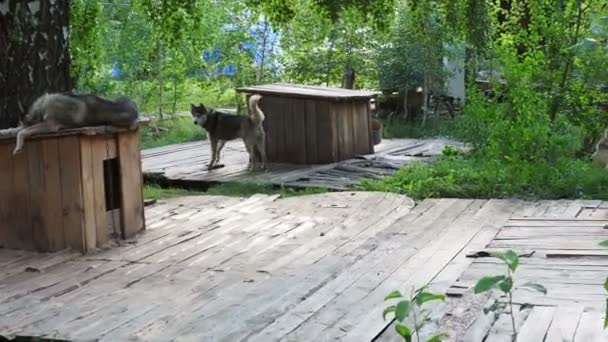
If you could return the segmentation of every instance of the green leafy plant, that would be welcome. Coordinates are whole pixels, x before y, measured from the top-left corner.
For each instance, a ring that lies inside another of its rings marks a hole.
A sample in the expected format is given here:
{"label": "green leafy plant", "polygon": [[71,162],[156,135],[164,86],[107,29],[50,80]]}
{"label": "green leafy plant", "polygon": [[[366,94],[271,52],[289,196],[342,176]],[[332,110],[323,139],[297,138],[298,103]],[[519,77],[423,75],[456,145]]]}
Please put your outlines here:
{"label": "green leafy plant", "polygon": [[[426,285],[416,290],[412,289],[409,297],[405,297],[397,290],[392,292],[385,297],[385,301],[389,301],[398,300],[396,304],[388,306],[383,312],[383,317],[385,321],[388,314],[393,313],[396,321],[395,328],[397,332],[405,341],[409,342],[413,341],[414,335],[417,342],[421,342],[420,335],[420,330],[430,319],[429,317],[430,311],[424,307],[426,303],[434,301],[445,301],[445,295],[431,292]],[[447,335],[439,334],[429,338],[426,342],[437,342]]]}
{"label": "green leafy plant", "polygon": [[[604,325],[604,329],[608,328],[608,300],[607,298],[606,305],[605,314]],[[608,248],[608,240],[605,240],[599,243],[600,246]],[[608,291],[608,277],[607,277],[604,283],[604,288],[607,293]]]}
{"label": "green leafy plant", "polygon": [[[505,275],[487,276],[480,279],[477,283],[474,289],[475,294],[483,293],[492,290],[498,290],[506,295],[508,300],[507,304],[497,301],[489,308],[484,310],[485,313],[492,311],[504,312],[508,304],[508,313],[510,314],[513,332],[513,338],[516,339],[517,332],[515,322],[515,316],[513,306],[513,299],[514,281],[513,276],[519,265],[519,258],[517,254],[511,250],[504,252],[496,252],[495,256],[504,262],[507,267]],[[522,288],[531,290],[546,294],[547,292],[546,288],[540,284],[532,282],[528,282],[520,286]]]}

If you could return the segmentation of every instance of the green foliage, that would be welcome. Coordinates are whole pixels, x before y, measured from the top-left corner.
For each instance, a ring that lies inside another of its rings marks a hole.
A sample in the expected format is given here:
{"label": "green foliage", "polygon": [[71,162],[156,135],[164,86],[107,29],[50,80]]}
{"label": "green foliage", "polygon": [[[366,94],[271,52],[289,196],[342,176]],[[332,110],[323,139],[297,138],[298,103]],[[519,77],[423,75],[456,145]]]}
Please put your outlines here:
{"label": "green foliage", "polygon": [[102,26],[100,25],[101,19],[102,6],[99,1],[78,0],[70,2],[70,21],[71,25],[70,36],[72,76],[76,79],[83,81],[86,85],[90,85],[91,81],[96,77],[95,70],[99,66],[101,58],[100,46]]}
{"label": "green foliage", "polygon": [[[608,328],[608,300],[606,303],[605,310],[605,314],[604,323],[603,325],[604,329]],[[608,247],[608,240],[601,241],[599,245],[603,247]],[[608,292],[608,277],[607,277],[603,285],[606,292]]]}
{"label": "green foliage", "polygon": [[[123,95],[134,98],[143,111],[163,117],[166,112],[174,113],[188,108],[185,99],[195,95],[194,90],[201,88],[213,92],[221,86],[222,92],[232,89],[231,106],[240,99],[233,92],[235,86],[251,83],[255,76],[251,52],[241,48],[241,44],[249,40],[249,27],[257,18],[248,14],[248,10],[241,1],[195,1],[125,0],[120,2],[80,1],[72,2],[71,47],[74,63],[73,71],[78,81],[78,90],[112,96]],[[230,64],[234,65],[238,71],[235,76],[221,76],[204,80],[201,74],[209,74]],[[215,46],[221,49],[220,59],[206,62],[201,58],[204,50],[209,50]],[[119,67],[123,74],[119,80],[112,79],[110,73],[111,67]],[[214,99],[213,104],[227,101]]]}
{"label": "green foliage", "polygon": [[510,250],[509,250],[505,252],[499,252],[495,253],[495,256],[505,262],[511,271],[511,273],[515,271],[519,264],[519,259],[517,254]]}
{"label": "green foliage", "polygon": [[527,288],[526,287],[538,292],[545,294],[547,293],[547,291],[545,287],[539,284],[534,283],[530,282],[528,282],[520,286],[523,288]]}
{"label": "green foliage", "polygon": [[[514,284],[513,275],[519,265],[519,256],[511,250],[508,250],[504,252],[497,252],[493,255],[503,262],[507,267],[507,271],[505,275],[485,276],[480,279],[475,286],[474,291],[475,294],[483,293],[494,289],[498,289],[508,297],[509,313],[511,317],[513,336],[517,336],[513,305],[513,294]],[[529,282],[521,286],[522,288],[529,289],[545,294],[547,293],[546,288],[540,284]],[[505,311],[505,305],[496,300],[495,303],[489,308],[484,310],[486,314],[491,311]]]}
{"label": "green foliage", "polygon": [[[419,331],[429,319],[430,312],[424,305],[434,301],[445,301],[445,295],[431,292],[426,285],[415,290],[412,289],[410,296],[407,298],[402,295],[400,291],[396,290],[385,297],[385,301],[390,301],[397,300],[396,305],[391,305],[385,308],[383,312],[383,320],[389,313],[393,313],[395,318],[395,331],[406,341],[412,341],[414,335],[416,337],[416,341],[420,342]],[[441,341],[442,338],[448,335],[440,334],[428,338],[427,342]]]}
{"label": "green foliage", "polygon": [[[343,12],[348,11],[356,11],[364,15],[366,20],[368,20],[377,27],[381,28],[386,26],[391,16],[389,15],[394,7],[396,0],[315,0],[307,2],[313,6],[314,10],[320,13],[324,17],[336,24],[343,16]],[[292,21],[294,17],[298,15],[299,11],[298,5],[302,4],[302,1],[294,0],[285,1],[269,0],[246,0],[247,4],[252,8],[259,9],[275,23],[278,25],[285,25]]]}
{"label": "green foliage", "polygon": [[503,275],[498,275],[500,276],[489,276],[481,278],[476,285],[473,291],[477,294],[489,291],[489,290],[499,287],[497,286],[507,278]]}
{"label": "green foliage", "polygon": [[348,67],[353,68],[356,72],[356,86],[361,87],[375,87],[377,83],[376,66],[373,62],[374,51],[379,42],[379,32],[370,25],[365,25],[365,20],[361,12],[351,8],[347,8],[341,12],[340,18],[334,21],[318,11],[317,7],[310,1],[300,1],[297,5],[297,12],[287,26],[282,32],[281,45],[290,48],[285,49],[281,61],[285,67],[285,77],[291,81],[312,84],[340,85],[344,70]]}
{"label": "green foliage", "polygon": [[563,198],[585,198],[608,199],[608,173],[602,168],[593,165],[587,161],[562,158],[554,163],[539,161],[527,161],[511,162],[507,160],[488,159],[483,156],[457,155],[443,156],[431,164],[423,163],[414,163],[399,170],[392,176],[379,181],[366,180],[362,182],[361,189],[372,191],[382,191],[406,194],[416,199],[433,197],[442,198],[510,198],[516,196],[527,198],[544,198],[548,199]]}
{"label": "green foliage", "polygon": [[426,77],[431,91],[442,92],[446,74],[443,65],[443,57],[448,55],[445,45],[450,39],[442,25],[442,16],[434,1],[425,0],[417,2],[415,7],[405,6],[399,11],[389,33],[387,41],[379,51],[377,58],[380,85],[382,89],[396,90],[404,93],[423,85]]}
{"label": "green foliage", "polygon": [[178,197],[189,196],[201,195],[205,193],[185,189],[177,188],[164,188],[156,184],[146,184],[143,190],[144,198],[152,200],[153,199],[165,199]]}
{"label": "green foliage", "polygon": [[206,136],[204,130],[199,126],[194,124],[192,119],[188,117],[177,117],[177,118],[160,122],[152,122],[149,126],[144,128],[141,133],[141,144],[143,149],[153,148],[173,144],[203,140]]}
{"label": "green foliage", "polygon": [[[417,198],[434,197],[465,197],[480,198],[517,196],[548,198],[608,198],[608,179],[605,170],[591,166],[587,160],[587,152],[608,124],[608,115],[588,103],[595,93],[577,80],[592,70],[575,69],[575,74],[569,69],[575,67],[572,54],[545,49],[541,44],[547,44],[539,30],[544,27],[551,32],[545,39],[554,39],[550,46],[565,46],[562,37],[544,24],[534,28],[536,35],[520,28],[518,14],[508,14],[493,47],[493,62],[488,64],[501,67],[506,84],[492,84],[502,100],[484,97],[474,85],[468,89],[466,106],[459,122],[458,137],[473,146],[473,152],[467,155],[443,156],[433,165],[419,164],[407,166],[392,177],[380,182],[365,182],[364,188],[405,193]],[[565,87],[569,90],[564,98],[560,98],[561,89],[554,88],[554,83],[560,83],[564,74],[568,75]],[[555,101],[561,104],[554,114]],[[539,16],[549,9],[543,8]]]}

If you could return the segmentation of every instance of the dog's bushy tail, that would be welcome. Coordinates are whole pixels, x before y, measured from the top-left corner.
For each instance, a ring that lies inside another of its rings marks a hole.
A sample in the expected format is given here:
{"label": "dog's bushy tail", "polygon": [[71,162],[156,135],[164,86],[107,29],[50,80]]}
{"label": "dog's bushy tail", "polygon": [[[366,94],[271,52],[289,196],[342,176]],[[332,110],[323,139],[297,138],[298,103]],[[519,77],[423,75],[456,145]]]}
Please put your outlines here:
{"label": "dog's bushy tail", "polygon": [[259,102],[262,97],[262,96],[257,94],[255,95],[250,96],[249,101],[249,112],[253,121],[257,124],[258,124],[264,121],[265,117],[264,113],[263,112],[259,106]]}

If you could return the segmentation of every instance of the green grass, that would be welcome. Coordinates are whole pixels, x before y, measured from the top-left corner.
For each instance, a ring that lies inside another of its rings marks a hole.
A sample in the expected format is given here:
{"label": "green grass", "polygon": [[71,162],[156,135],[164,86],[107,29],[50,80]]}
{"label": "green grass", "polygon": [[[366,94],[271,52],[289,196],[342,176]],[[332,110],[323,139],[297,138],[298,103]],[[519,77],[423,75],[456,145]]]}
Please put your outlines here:
{"label": "green grass", "polygon": [[410,138],[415,139],[419,138],[440,137],[457,137],[459,132],[459,127],[460,121],[458,117],[453,119],[449,117],[443,116],[439,117],[435,116],[431,116],[427,121],[425,126],[420,125],[420,119],[415,122],[406,122],[401,119],[383,119],[383,137],[387,139],[404,138]]}
{"label": "green grass", "polygon": [[[154,121],[147,127],[142,130],[141,137],[141,141],[142,149],[145,149],[157,147],[194,141],[199,141],[205,139],[206,135],[203,129],[199,126],[194,124],[193,120],[188,117],[176,117],[176,118],[159,121]],[[159,131],[154,127],[160,127]]]}
{"label": "green grass", "polygon": [[557,199],[564,198],[573,199],[577,198],[588,199],[608,199],[608,172],[583,160],[565,159],[553,164],[542,162],[513,162],[490,160],[460,154],[440,157],[436,162],[429,164],[418,163],[405,167],[392,176],[379,181],[364,181],[361,190],[396,192],[406,194],[416,199],[435,197],[468,198],[506,198],[517,197],[531,199]]}
{"label": "green grass", "polygon": [[308,195],[319,194],[327,192],[327,190],[319,188],[298,189],[284,188],[279,188],[268,185],[257,184],[253,183],[225,183],[212,186],[205,192],[172,187],[164,188],[154,184],[146,184],[144,187],[144,198],[149,199],[164,199],[187,196],[211,195],[218,196],[243,197],[249,197],[256,194],[266,194],[270,195],[279,194],[283,198]]}
{"label": "green grass", "polygon": [[278,194],[285,198],[289,197],[318,194],[327,192],[326,189],[317,188],[297,189],[272,187],[274,186],[252,183],[225,183],[210,187],[207,192],[208,195],[228,196],[247,197],[256,194],[267,194],[271,195]]}
{"label": "green grass", "polygon": [[159,186],[155,184],[146,184],[143,190],[145,199],[157,199],[155,200],[162,199],[173,198],[178,197],[189,196],[204,195],[204,193],[202,192],[184,189],[178,188],[164,188]]}

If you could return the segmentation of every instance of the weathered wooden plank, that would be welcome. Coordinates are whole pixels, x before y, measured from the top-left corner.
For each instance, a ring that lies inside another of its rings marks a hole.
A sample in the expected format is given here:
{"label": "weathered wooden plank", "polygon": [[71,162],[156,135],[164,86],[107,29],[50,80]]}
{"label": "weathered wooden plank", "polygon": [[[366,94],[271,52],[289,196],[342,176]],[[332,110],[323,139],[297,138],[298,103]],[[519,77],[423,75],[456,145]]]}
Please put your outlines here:
{"label": "weathered wooden plank", "polygon": [[12,190],[13,166],[13,158],[10,144],[0,144],[0,179],[5,180],[0,182],[0,204],[0,247],[17,247],[17,233],[15,227],[11,225],[12,207],[14,204],[9,201],[13,197]]}
{"label": "weathered wooden plank", "polygon": [[305,123],[305,128],[306,160],[308,164],[318,163],[320,149],[327,148],[327,146],[318,146],[318,120],[319,116],[324,114],[319,112],[317,101],[309,100],[304,101]]}
{"label": "weathered wooden plank", "polygon": [[518,333],[517,337],[517,341],[522,342],[534,342],[543,341],[552,322],[556,309],[555,307],[547,307],[535,306],[531,311]]}
{"label": "weathered wooden plank", "polygon": [[45,178],[46,203],[45,206],[45,224],[48,226],[50,251],[57,251],[66,247],[65,240],[64,224],[63,215],[61,175],[60,169],[62,162],[60,159],[58,139],[45,140],[42,148]]}
{"label": "weathered wooden plank", "polygon": [[520,201],[508,200],[489,200],[485,205],[480,215],[485,215],[494,219],[487,220],[481,229],[470,241],[438,275],[431,281],[430,286],[441,291],[446,291],[465,271],[476,260],[468,257],[469,254],[483,250],[487,245],[496,235],[500,231],[503,224],[513,212],[518,211],[522,204]]}
{"label": "weathered wooden plank", "polygon": [[97,247],[97,237],[95,207],[95,180],[94,176],[95,160],[93,153],[92,146],[93,137],[80,137],[80,153],[82,189],[82,202],[84,213],[83,221],[84,243],[85,247],[84,252],[94,251]]}
{"label": "weathered wooden plank", "polygon": [[[513,342],[513,325],[511,315],[507,313],[502,313],[498,318],[496,322],[495,322],[485,340],[485,341],[502,342]],[[520,331],[520,328],[526,319],[530,312],[530,309],[520,310],[520,305],[514,305],[514,309],[515,315],[514,314],[515,327],[516,331]]]}
{"label": "weathered wooden plank", "polygon": [[127,132],[118,135],[117,140],[120,167],[121,183],[122,223],[122,230],[123,238],[127,238],[132,237],[145,228],[145,223],[143,203],[143,184],[139,143],[139,131]]}
{"label": "weathered wooden plank", "polygon": [[[317,115],[315,137],[310,136],[310,129],[306,128],[306,155],[314,153],[311,148],[316,145],[316,159],[324,164],[311,166],[306,164],[272,164],[270,173],[249,173],[245,168],[249,158],[241,140],[228,141],[222,155],[222,163],[227,167],[210,171],[205,169],[204,165],[210,158],[208,141],[202,142],[194,146],[190,145],[184,150],[175,149],[149,157],[144,151],[143,164],[144,173],[151,176],[161,175],[173,181],[199,182],[203,184],[234,181],[241,182],[255,181],[264,184],[272,184],[296,187],[309,185],[343,190],[348,186],[338,179],[322,184],[323,180],[310,185],[297,179],[315,177],[315,171],[330,169],[336,166],[332,162],[338,160],[337,122],[333,119],[335,115],[330,112],[330,102],[314,102]],[[373,161],[355,160],[346,161],[351,165],[367,170],[347,176],[354,182],[359,182],[361,177],[375,178],[390,175],[402,165],[413,160],[422,160],[428,157],[410,157],[406,160],[394,161],[390,156],[389,160],[381,159]],[[264,111],[268,107],[266,127],[267,133],[267,147],[270,161],[278,159],[270,157],[274,153],[273,148],[284,150],[285,143],[273,143],[274,136],[270,131],[285,133],[282,121],[279,128],[273,128],[277,119],[282,120],[282,114],[289,106],[279,103],[275,103],[273,99],[264,97]],[[411,145],[413,140],[402,139],[398,140],[388,140],[377,146],[378,151],[376,157],[407,145]],[[432,144],[426,141],[418,143],[424,146]],[[314,160],[307,158],[307,162],[311,164]],[[315,144],[308,144],[313,137]],[[285,134],[280,134],[278,138],[283,139]],[[334,177],[329,173],[323,176]],[[438,148],[434,153],[441,153]],[[273,111],[281,114],[273,115]],[[304,127],[308,125],[305,120]],[[197,151],[196,146],[200,147]]]}
{"label": "weathered wooden plank", "polygon": [[42,252],[49,251],[49,236],[44,223],[44,205],[45,201],[44,196],[44,183],[45,179],[42,155],[42,141],[32,141],[24,151],[26,159],[27,188],[29,192],[28,200],[28,205],[31,221],[31,237],[35,249]]}
{"label": "weathered wooden plank", "polygon": [[[436,235],[434,240],[421,249],[413,259],[421,263],[415,267],[408,262],[388,278],[386,282],[402,289],[416,288],[427,284],[439,274],[466,246],[482,228],[485,224],[493,221],[504,222],[514,209],[501,207],[496,203],[486,206],[486,201],[476,200],[469,205],[466,210],[452,220],[446,226],[445,232],[440,235]],[[366,310],[364,323],[356,325],[345,335],[345,339],[352,339],[358,336],[372,337],[373,332],[378,333],[383,330],[386,324],[382,319],[382,308],[369,303],[367,304],[374,308]],[[390,285],[384,284],[373,292],[384,289],[385,295],[395,288],[389,290]],[[374,293],[375,298],[383,298],[381,293]],[[447,288],[438,288],[437,291],[443,291]],[[457,277],[457,273],[450,276]]]}
{"label": "weathered wooden plank", "polygon": [[[12,173],[11,196],[7,200],[11,205],[12,213],[9,223],[16,233],[17,242],[14,248],[21,248],[29,250],[34,249],[33,231],[32,218],[30,206],[30,194],[28,158],[29,159],[26,149],[24,152],[13,156],[12,165],[13,169]],[[14,144],[10,144],[9,150],[14,149]]]}
{"label": "weathered wooden plank", "polygon": [[548,228],[559,227],[557,228],[570,227],[574,228],[579,227],[599,227],[603,228],[608,222],[608,221],[604,220],[585,220],[581,219],[571,220],[516,220],[512,219],[507,224],[506,222],[505,227],[529,227]]}
{"label": "weathered wooden plank", "polygon": [[552,237],[544,237],[513,240],[493,240],[488,246],[492,248],[501,248],[522,249],[520,248],[543,250],[550,249],[597,250],[603,249],[605,247],[600,246],[597,237],[591,236],[579,236],[575,237],[571,236],[556,236]]}
{"label": "weathered wooden plank", "polygon": [[603,315],[602,311],[586,311],[581,314],[579,323],[575,335],[574,342],[593,342],[608,341],[608,333],[603,327]]}
{"label": "weathered wooden plank", "polygon": [[294,152],[293,161],[297,164],[306,164],[308,151],[310,147],[307,144],[307,133],[308,135],[306,116],[307,116],[306,109],[306,102],[303,100],[292,100],[290,105],[291,117],[290,129],[285,133],[292,134],[292,142],[294,145]]}
{"label": "weathered wooden plank", "polygon": [[[132,339],[147,340],[243,340],[368,340],[380,332],[387,324],[375,325],[381,320],[382,298],[391,290],[430,281],[432,289],[441,291],[445,285],[473,285],[479,276],[505,272],[495,258],[463,258],[469,251],[488,250],[485,246],[509,215],[518,208],[519,201],[489,201],[476,211],[486,201],[426,200],[409,210],[410,201],[399,195],[349,192],[276,200],[265,196],[245,200],[203,196],[163,201],[151,207],[146,214],[150,224],[138,242],[70,262],[34,254],[24,255],[0,250],[0,275],[9,270],[7,277],[0,276],[3,287],[0,296],[0,332],[42,336],[51,332],[57,337],[75,340],[87,338],[111,341]],[[516,281],[539,280],[549,291],[548,296],[516,291],[514,301],[547,305],[569,305],[578,301],[580,309],[597,310],[599,316],[580,324],[576,322],[558,323],[573,316],[558,307],[545,338],[573,334],[576,326],[600,327],[605,296],[602,285],[607,265],[599,250],[538,250],[532,257],[522,257]],[[499,341],[509,339],[510,321],[509,317],[500,319],[493,329],[482,329],[486,340]],[[454,309],[439,308],[432,313],[435,320],[447,311],[453,318],[478,312],[457,305],[458,299],[450,299]],[[518,318],[518,329],[524,337],[537,330],[531,323],[544,320]],[[556,231],[563,228],[511,227],[516,230]],[[545,258],[546,253],[573,253],[573,257]],[[43,268],[41,272],[23,272],[27,266]],[[193,256],[176,267],[168,265]],[[104,260],[121,260],[111,267]],[[581,227],[580,234],[597,227]],[[378,340],[393,341],[388,334]]]}
{"label": "weathered wooden plank", "polygon": [[[108,230],[108,220],[106,206],[106,201],[104,169],[104,160],[108,159],[108,151],[107,138],[104,136],[100,137],[94,137],[90,140],[92,161],[92,179],[93,183],[92,187],[93,191],[93,204],[96,240],[96,246],[99,247],[104,246],[110,239],[110,233]],[[124,181],[131,181],[128,179],[124,179]]]}
{"label": "weathered wooden plank", "polygon": [[545,341],[556,341],[573,342],[575,334],[583,310],[583,306],[558,306],[546,336]]}
{"label": "weathered wooden plank", "polygon": [[82,188],[80,148],[80,138],[75,136],[70,136],[59,139],[58,146],[61,162],[60,167],[62,206],[63,219],[65,239],[66,246],[70,247],[76,250],[86,250],[84,231],[84,205],[83,201]]}
{"label": "weathered wooden plank", "polygon": [[262,85],[237,88],[237,92],[251,93],[276,96],[284,96],[290,98],[316,98],[337,100],[350,99],[369,99],[377,95],[379,93],[375,92],[346,89],[312,86],[305,86],[289,84],[269,84],[267,85]]}
{"label": "weathered wooden plank", "polygon": [[332,119],[335,120],[336,126],[336,132],[338,147],[338,161],[347,159],[352,157],[352,148],[351,143],[352,131],[352,127],[349,126],[350,121],[348,117],[348,111],[347,113],[346,103],[331,103],[330,108],[332,115]]}
{"label": "weathered wooden plank", "polygon": [[[387,229],[394,229],[394,234],[381,244],[387,249],[375,250],[357,263],[358,267],[364,267],[365,271],[353,270],[345,274],[345,279],[337,283],[338,290],[328,288],[330,296],[324,291],[319,293],[319,297],[330,302],[315,310],[305,309],[305,311],[293,310],[293,314],[300,320],[311,315],[315,315],[301,324],[301,328],[286,337],[307,340],[313,340],[322,335],[332,339],[347,333],[358,334],[362,338],[372,338],[385,327],[386,323],[382,321],[381,308],[376,306],[386,294],[397,288],[421,285],[431,279],[424,279],[428,275],[418,267],[427,261],[441,247],[441,242],[430,242],[447,229],[446,224],[465,211],[468,206],[473,204],[469,201],[453,201],[445,200],[437,209],[443,215],[438,215],[436,211],[429,211],[412,222],[396,223]],[[361,330],[350,325],[352,315],[357,315],[365,325]],[[325,327],[325,331],[315,329],[321,322]],[[407,275],[400,270],[410,270]],[[407,229],[407,234],[401,235],[404,229]],[[418,251],[423,249],[424,253]]]}

